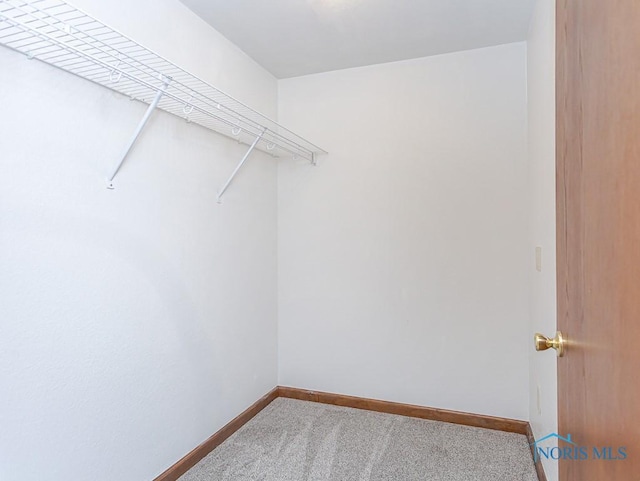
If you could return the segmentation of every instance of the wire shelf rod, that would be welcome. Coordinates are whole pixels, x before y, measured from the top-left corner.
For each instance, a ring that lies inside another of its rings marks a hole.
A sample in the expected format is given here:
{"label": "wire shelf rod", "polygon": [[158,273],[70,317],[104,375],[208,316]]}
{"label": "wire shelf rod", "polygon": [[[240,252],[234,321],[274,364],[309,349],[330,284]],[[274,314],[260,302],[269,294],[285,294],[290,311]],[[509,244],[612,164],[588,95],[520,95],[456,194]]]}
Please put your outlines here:
{"label": "wire shelf rod", "polygon": [[[78,9],[61,0],[0,0],[0,43],[10,48],[110,89],[146,103],[155,103],[158,108],[248,145],[247,137],[254,139],[251,147],[276,156],[278,151],[308,159],[314,164],[317,155],[326,152],[310,142],[230,96]],[[171,79],[169,86],[163,86],[161,79]]]}

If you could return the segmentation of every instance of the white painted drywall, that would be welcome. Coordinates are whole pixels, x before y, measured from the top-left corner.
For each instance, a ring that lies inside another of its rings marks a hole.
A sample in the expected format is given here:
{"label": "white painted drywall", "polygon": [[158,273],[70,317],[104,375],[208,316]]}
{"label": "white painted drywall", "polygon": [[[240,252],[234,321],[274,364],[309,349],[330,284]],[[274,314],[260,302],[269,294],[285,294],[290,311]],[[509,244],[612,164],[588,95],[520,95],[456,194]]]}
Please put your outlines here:
{"label": "white painted drywall", "polygon": [[[536,331],[551,336],[556,332],[556,235],[555,212],[555,0],[537,0],[531,23],[528,44],[528,130],[531,200],[530,208],[531,232],[528,267],[531,275],[531,326],[530,339]],[[530,420],[534,434],[539,438],[551,432],[557,432],[557,359],[554,352],[535,353],[532,339],[529,344],[530,364]],[[549,481],[557,480],[557,462],[543,459],[545,471]],[[535,269],[535,249],[537,245],[542,249],[541,271]]]}
{"label": "white painted drywall", "polygon": [[182,0],[211,25],[255,59],[278,78],[286,78],[354,67],[370,65],[496,45],[526,40],[533,0],[429,0],[409,1],[387,0],[270,0],[266,1],[228,0]]}
{"label": "white painted drywall", "polygon": [[[105,177],[145,111],[144,105],[0,47],[0,463],[2,481],[136,481],[151,480],[277,384],[276,162],[259,152],[247,164],[219,207],[215,195],[247,148],[161,111],[155,114],[116,179],[116,191],[105,189]],[[121,1],[78,0],[76,4],[266,113],[276,115],[277,81],[176,0]]]}
{"label": "white painted drywall", "polygon": [[190,72],[202,78],[228,94],[237,98],[253,108],[274,119],[277,114],[277,98],[274,94],[277,80],[235,45],[177,0],[138,0],[134,1],[118,0],[102,1],[98,0],[69,0],[73,5],[91,15]]}
{"label": "white painted drywall", "polygon": [[526,136],[526,43],[518,43],[476,50],[279,81],[279,119],[331,152],[316,169],[301,162],[280,162],[278,182],[279,316],[279,382],[285,385],[521,419],[528,419],[529,311],[529,238]]}

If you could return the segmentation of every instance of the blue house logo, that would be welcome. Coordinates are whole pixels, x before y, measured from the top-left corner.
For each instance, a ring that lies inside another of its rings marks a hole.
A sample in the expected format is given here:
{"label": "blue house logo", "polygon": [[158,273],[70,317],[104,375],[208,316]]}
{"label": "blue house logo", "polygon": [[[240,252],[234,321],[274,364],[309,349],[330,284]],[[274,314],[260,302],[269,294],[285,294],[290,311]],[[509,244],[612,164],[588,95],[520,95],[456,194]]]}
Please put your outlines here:
{"label": "blue house logo", "polygon": [[[536,462],[541,459],[560,460],[558,459],[581,461],[592,459],[613,461],[627,459],[626,447],[620,447],[614,448],[610,446],[595,446],[591,447],[581,446],[572,440],[571,433],[564,437],[555,432],[547,435],[531,444],[534,448],[534,459]],[[554,438],[558,440],[558,446],[546,446],[543,444]]]}
{"label": "blue house logo", "polygon": [[[562,442],[575,447],[579,446],[571,440],[571,433],[564,437],[554,432],[547,435],[531,444],[534,448],[534,460],[538,461],[542,455],[545,459],[560,459],[562,449],[559,444]],[[548,439],[558,438],[558,447],[544,447],[543,445]],[[557,456],[554,457],[553,449],[557,450]],[[572,451],[572,448],[568,449]]]}

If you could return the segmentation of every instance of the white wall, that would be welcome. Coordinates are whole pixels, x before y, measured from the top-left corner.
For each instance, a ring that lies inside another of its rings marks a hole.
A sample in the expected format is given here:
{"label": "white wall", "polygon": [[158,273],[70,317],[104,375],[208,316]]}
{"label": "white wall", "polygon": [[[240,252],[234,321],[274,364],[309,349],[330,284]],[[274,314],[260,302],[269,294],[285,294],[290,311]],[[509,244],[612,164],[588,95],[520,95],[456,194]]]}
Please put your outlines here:
{"label": "white wall", "polygon": [[[528,77],[529,153],[531,198],[530,213],[531,223],[530,256],[529,269],[531,273],[531,339],[534,332],[540,332],[552,336],[556,330],[556,240],[555,217],[555,0],[537,0],[530,28],[528,43]],[[535,436],[539,438],[551,432],[557,432],[557,383],[556,358],[553,352],[536,353],[531,340],[529,345],[530,361],[530,420]],[[548,480],[557,481],[557,462],[543,459]],[[535,269],[535,246],[542,248],[541,272]]]}
{"label": "white wall", "polygon": [[433,57],[301,77],[279,81],[279,120],[312,139],[331,153],[315,169],[299,161],[279,164],[279,305],[279,382],[284,385],[523,419],[528,419],[529,287],[528,196],[526,138],[526,45],[518,43]]}
{"label": "white wall", "polygon": [[[229,190],[221,207],[215,203],[215,194],[247,148],[162,112],[156,112],[116,179],[116,191],[106,190],[104,179],[144,112],[146,106],[0,47],[0,353],[0,478],[4,481],[57,480],[132,481],[151,480],[277,384],[276,163],[269,157],[256,153]],[[176,0],[119,1],[78,0],[76,4],[268,114],[276,114],[278,82]]]}
{"label": "white wall", "polygon": [[70,0],[70,3],[173,62],[182,68],[202,78],[223,91],[237,98],[251,107],[272,118],[277,115],[277,80],[241,50],[180,2],[176,0],[137,0],[133,2],[124,0]]}

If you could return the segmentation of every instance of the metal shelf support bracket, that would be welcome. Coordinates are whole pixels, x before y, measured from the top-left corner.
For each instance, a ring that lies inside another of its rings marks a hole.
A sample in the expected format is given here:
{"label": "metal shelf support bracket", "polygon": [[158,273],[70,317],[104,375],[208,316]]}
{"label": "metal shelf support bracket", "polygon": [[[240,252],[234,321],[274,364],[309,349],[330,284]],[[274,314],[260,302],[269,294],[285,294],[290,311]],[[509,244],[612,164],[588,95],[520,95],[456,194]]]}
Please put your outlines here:
{"label": "metal shelf support bracket", "polygon": [[219,192],[217,196],[217,203],[220,204],[222,203],[221,199],[225,192],[231,184],[235,177],[259,142],[261,140],[267,129],[265,127],[256,138],[251,145],[241,160],[232,173],[230,177],[222,188]]}
{"label": "metal shelf support bracket", "polygon": [[169,85],[170,79],[166,77],[162,77],[163,87],[158,90],[153,100],[147,109],[141,121],[135,131],[129,142],[124,150],[122,155],[117,163],[112,170],[111,173],[107,179],[107,188],[113,190],[114,186],[113,180],[117,174],[136,141],[144,128],[154,110],[156,109],[161,99]]}

